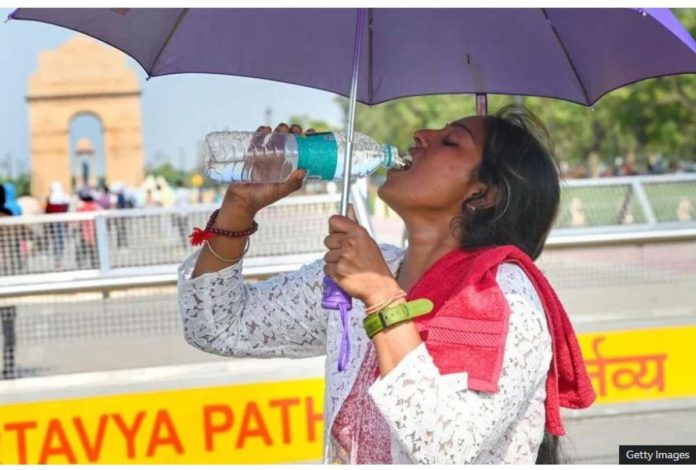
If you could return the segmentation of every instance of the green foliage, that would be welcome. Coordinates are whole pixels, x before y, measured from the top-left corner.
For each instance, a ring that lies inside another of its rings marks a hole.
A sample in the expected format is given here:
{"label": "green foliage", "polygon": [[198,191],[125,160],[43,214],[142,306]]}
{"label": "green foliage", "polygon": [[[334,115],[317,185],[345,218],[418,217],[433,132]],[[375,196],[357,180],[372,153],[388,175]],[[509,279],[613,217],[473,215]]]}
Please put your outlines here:
{"label": "green foliage", "polygon": [[25,194],[30,194],[30,174],[21,174],[14,179],[7,178],[7,177],[0,179],[0,184],[6,182],[13,183],[15,187],[17,198]]}
{"label": "green foliage", "polygon": [[[669,160],[683,160],[696,161],[696,74],[651,79],[618,89],[604,96],[591,108],[554,99],[530,97],[489,96],[489,109],[491,113],[511,102],[520,102],[541,118],[552,136],[557,156],[571,164],[586,163],[593,152],[609,165],[617,156],[635,155],[638,167],[642,169],[650,156],[662,154]],[[358,105],[356,112],[356,130],[372,136],[379,141],[393,144],[403,151],[411,145],[413,132],[420,128],[438,128],[453,120],[475,113],[475,102],[472,95],[439,95],[399,99],[372,107]],[[674,9],[675,13],[692,35],[696,37],[696,9]],[[347,113],[347,99],[338,97],[337,101]]]}
{"label": "green foliage", "polygon": [[186,186],[190,185],[192,173],[176,169],[169,161],[156,167],[149,168],[147,173],[156,176],[162,176],[170,186],[175,186],[180,179]]}

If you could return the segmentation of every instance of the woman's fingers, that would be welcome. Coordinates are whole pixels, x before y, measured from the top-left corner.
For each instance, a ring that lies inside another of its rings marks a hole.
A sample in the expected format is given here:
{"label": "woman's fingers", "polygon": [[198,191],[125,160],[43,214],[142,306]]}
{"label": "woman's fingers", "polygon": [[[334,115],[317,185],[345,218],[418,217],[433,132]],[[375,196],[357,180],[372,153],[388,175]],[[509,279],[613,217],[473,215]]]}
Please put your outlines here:
{"label": "woman's fingers", "polygon": [[333,250],[329,251],[325,254],[324,259],[325,263],[334,264],[338,263],[342,257],[342,253],[338,250]]}
{"label": "woman's fingers", "polygon": [[342,247],[342,243],[343,235],[335,233],[337,234],[332,234],[328,236],[324,239],[324,245],[330,250],[334,250],[338,249]]}
{"label": "woman's fingers", "polygon": [[329,233],[347,233],[362,227],[355,221],[350,218],[339,215],[334,215],[329,218]]}
{"label": "woman's fingers", "polygon": [[305,170],[299,169],[293,172],[286,181],[280,183],[274,184],[275,191],[278,191],[278,198],[284,197],[295,191],[296,191],[302,187],[303,180],[306,174]]}

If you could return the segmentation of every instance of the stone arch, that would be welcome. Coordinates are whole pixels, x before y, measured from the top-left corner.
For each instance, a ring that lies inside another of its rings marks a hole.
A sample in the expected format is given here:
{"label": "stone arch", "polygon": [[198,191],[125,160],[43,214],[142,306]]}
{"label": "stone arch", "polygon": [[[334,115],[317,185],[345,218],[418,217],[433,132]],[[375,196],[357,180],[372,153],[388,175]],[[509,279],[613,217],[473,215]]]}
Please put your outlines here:
{"label": "stone arch", "polygon": [[45,197],[50,182],[57,180],[72,191],[69,163],[70,144],[69,139],[70,124],[75,117],[81,114],[91,114],[101,121],[103,134],[105,176],[107,185],[119,180],[131,187],[139,186],[144,177],[144,165],[140,101],[141,92],[136,73],[126,63],[124,53],[83,35],[76,35],[57,49],[40,52],[38,63],[38,69],[30,78],[27,99],[29,110],[32,194],[40,198]]}

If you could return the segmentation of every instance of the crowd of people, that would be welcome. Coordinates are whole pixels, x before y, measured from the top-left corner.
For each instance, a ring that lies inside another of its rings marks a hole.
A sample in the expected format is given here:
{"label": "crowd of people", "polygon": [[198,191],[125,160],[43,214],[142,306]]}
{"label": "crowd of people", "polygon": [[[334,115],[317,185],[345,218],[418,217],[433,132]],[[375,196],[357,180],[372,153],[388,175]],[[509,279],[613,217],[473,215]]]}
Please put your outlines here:
{"label": "crowd of people", "polygon": [[19,206],[19,215],[35,215],[45,213],[60,213],[80,211],[87,199],[96,203],[96,208],[105,210],[156,207],[168,207],[186,205],[192,201],[193,193],[182,181],[178,181],[175,188],[171,187],[163,177],[148,176],[140,186],[136,188],[127,187],[121,182],[116,182],[109,186],[102,184],[97,187],[90,187],[84,186],[71,193],[66,192],[63,186],[58,180],[51,183],[45,200],[43,201],[27,193],[16,199]]}
{"label": "crowd of people", "polygon": [[[118,181],[110,186],[90,187],[84,186],[71,193],[67,192],[60,181],[50,183],[46,197],[42,200],[27,193],[17,197],[15,184],[9,183],[0,184],[0,215],[9,217],[23,215],[58,214],[74,212],[92,212],[102,210],[118,210],[140,208],[174,207],[185,209],[198,196],[179,180],[173,189],[164,178],[148,176],[140,187],[131,189]],[[63,269],[68,240],[74,240],[75,263],[79,269],[94,269],[98,267],[97,235],[94,219],[71,222],[57,220],[31,226],[23,224],[0,227],[0,243],[3,259],[0,276],[24,272],[27,256],[32,252],[46,251],[51,254],[56,269]],[[126,217],[107,218],[109,232],[114,233],[118,248],[128,248],[128,230]],[[189,227],[187,213],[183,210],[172,217],[185,249]]]}

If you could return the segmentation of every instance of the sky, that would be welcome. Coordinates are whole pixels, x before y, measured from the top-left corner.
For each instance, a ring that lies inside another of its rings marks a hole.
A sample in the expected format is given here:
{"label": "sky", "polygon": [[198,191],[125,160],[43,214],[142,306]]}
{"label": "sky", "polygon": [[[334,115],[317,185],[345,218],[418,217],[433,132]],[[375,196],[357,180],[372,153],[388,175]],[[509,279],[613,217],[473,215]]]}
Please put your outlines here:
{"label": "sky", "polygon": [[[333,94],[303,87],[250,78],[196,74],[178,75],[154,78],[146,82],[146,75],[135,61],[129,58],[128,63],[137,73],[141,83],[144,150],[146,161],[152,163],[163,163],[165,154],[176,168],[192,169],[196,163],[196,142],[202,140],[206,133],[216,130],[252,130],[264,122],[267,108],[272,108],[273,124],[288,120],[291,115],[305,115],[339,126],[344,119]],[[38,54],[41,50],[58,48],[76,33],[55,26],[27,21],[12,20],[6,23],[0,22],[0,137],[0,175],[6,176],[13,165],[14,174],[27,171],[29,163],[29,133],[26,97],[29,76],[36,71]],[[76,118],[70,128],[71,149],[79,137],[85,136],[92,141],[98,154],[103,155],[103,145],[100,126],[96,119]],[[0,7],[0,19],[4,20],[12,10]]]}

